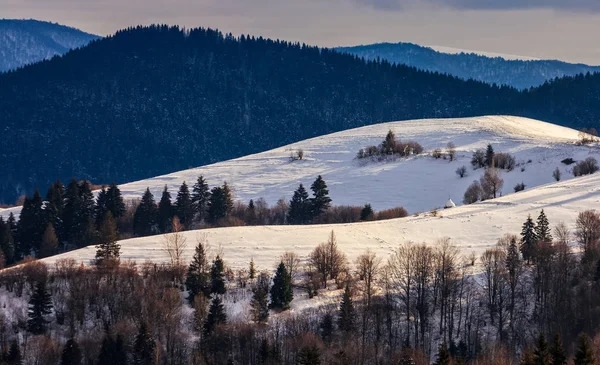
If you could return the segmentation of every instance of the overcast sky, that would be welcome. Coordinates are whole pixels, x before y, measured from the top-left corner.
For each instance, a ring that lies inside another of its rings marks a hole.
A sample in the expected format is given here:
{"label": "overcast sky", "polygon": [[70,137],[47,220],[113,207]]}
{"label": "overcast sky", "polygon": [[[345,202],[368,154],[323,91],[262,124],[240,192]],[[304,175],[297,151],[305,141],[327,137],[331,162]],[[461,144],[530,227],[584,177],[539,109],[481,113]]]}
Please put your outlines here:
{"label": "overcast sky", "polygon": [[323,46],[354,45],[381,42],[410,42],[541,58],[547,58],[600,65],[600,0],[0,0],[0,18],[31,18],[56,22],[76,27],[92,33],[106,35],[131,25],[159,23],[176,24],[191,27],[201,26],[218,28],[224,32],[251,34],[302,42]]}

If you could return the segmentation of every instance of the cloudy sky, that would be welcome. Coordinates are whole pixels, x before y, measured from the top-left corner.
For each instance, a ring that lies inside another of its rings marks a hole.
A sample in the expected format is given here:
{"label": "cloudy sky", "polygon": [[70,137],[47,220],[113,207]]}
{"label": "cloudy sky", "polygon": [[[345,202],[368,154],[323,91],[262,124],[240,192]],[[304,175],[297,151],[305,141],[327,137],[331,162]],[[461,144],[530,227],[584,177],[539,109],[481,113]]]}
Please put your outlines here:
{"label": "cloudy sky", "polygon": [[0,0],[0,16],[6,18],[33,18],[62,23],[101,35],[111,34],[116,30],[130,25],[160,23],[183,25],[187,27],[208,26],[238,35],[244,33],[296,41],[324,46],[353,45],[387,41],[392,42],[405,41],[428,45],[438,45],[465,49],[562,60],[600,65],[600,0]]}

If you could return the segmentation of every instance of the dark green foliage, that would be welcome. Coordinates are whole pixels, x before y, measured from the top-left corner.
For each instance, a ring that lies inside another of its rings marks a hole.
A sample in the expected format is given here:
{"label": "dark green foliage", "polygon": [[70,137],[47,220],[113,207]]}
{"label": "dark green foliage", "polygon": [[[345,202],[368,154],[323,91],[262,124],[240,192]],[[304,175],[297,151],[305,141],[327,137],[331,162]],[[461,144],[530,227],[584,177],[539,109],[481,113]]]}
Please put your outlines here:
{"label": "dark green foliage", "polygon": [[292,281],[290,276],[284,263],[282,261],[278,266],[276,272],[270,292],[271,301],[270,306],[271,308],[285,310],[289,309],[291,301],[293,300],[293,292]]}
{"label": "dark green foliage", "polygon": [[315,345],[307,345],[302,348],[298,353],[296,357],[296,365],[321,365],[321,352],[319,348]]}
{"label": "dark green foliage", "polygon": [[368,221],[373,220],[374,216],[374,212],[370,204],[365,204],[361,211],[361,215],[360,217],[361,221]]}
{"label": "dark green foliage", "polygon": [[574,361],[574,365],[594,365],[596,362],[593,352],[590,346],[588,338],[586,334],[584,334],[580,337],[578,346],[575,355]]}
{"label": "dark green foliage", "polygon": [[94,212],[96,225],[99,228],[105,216],[106,212],[108,212],[108,197],[107,192],[105,187],[103,186],[98,195],[96,200],[95,213]]}
{"label": "dark green foliage", "polygon": [[203,242],[199,242],[195,249],[195,253],[189,266],[185,284],[188,291],[188,300],[190,304],[192,304],[196,295],[202,294],[206,296],[209,296],[211,292],[211,276],[209,272],[208,263]]}
{"label": "dark green foliage", "polygon": [[155,351],[156,349],[156,345],[155,341],[150,332],[146,324],[142,323],[140,327],[137,335],[135,339],[133,349],[133,353],[134,365],[153,365],[156,357]]}
{"label": "dark green foliage", "polygon": [[249,269],[249,279],[253,280],[256,276],[256,270],[253,258],[252,258],[250,262]]}
{"label": "dark green foliage", "polygon": [[224,294],[226,291],[224,275],[224,263],[220,256],[217,256],[213,262],[210,272],[211,285],[210,294]]}
{"label": "dark green foliage", "polygon": [[174,213],[171,201],[171,195],[168,190],[167,185],[165,185],[158,207],[158,212],[157,221],[160,232],[165,233],[171,231],[171,225]]}
{"label": "dark green foliage", "polygon": [[91,190],[90,182],[84,181],[79,183],[73,178],[68,186],[65,195],[64,224],[64,238],[72,247],[83,247],[93,243],[95,226],[94,224],[95,200]]}
{"label": "dark green foliage", "polygon": [[9,351],[4,359],[7,365],[21,365],[22,363],[22,357],[19,345],[16,341],[12,341],[10,345]]}
{"label": "dark green foliage", "polygon": [[326,313],[323,317],[320,323],[319,328],[319,333],[321,337],[326,343],[330,343],[332,339],[334,331],[334,324],[333,315],[330,313]]}
{"label": "dark green foliage", "polygon": [[535,365],[551,365],[552,359],[549,348],[548,343],[545,338],[545,334],[541,333],[538,338],[537,343],[536,341],[536,346],[533,352],[533,359]]}
{"label": "dark green foliage", "polygon": [[537,240],[544,242],[551,242],[552,240],[551,230],[547,216],[545,214],[543,209],[542,209],[539,216],[538,215],[537,224],[535,228],[535,232]]}
{"label": "dark green foliage", "polygon": [[339,310],[338,321],[338,326],[340,330],[348,333],[353,332],[356,326],[355,319],[356,315],[352,298],[351,293],[350,287],[346,284],[345,290],[343,294],[342,299]]}
{"label": "dark green foliage", "polygon": [[251,199],[247,207],[246,212],[246,219],[245,219],[248,225],[255,225],[257,220],[255,205],[253,200]]}
{"label": "dark green foliage", "polygon": [[19,259],[30,255],[34,252],[37,253],[41,245],[42,238],[46,227],[45,216],[43,209],[43,200],[37,188],[32,198],[26,197],[22,208],[18,225],[18,230],[17,237],[19,245],[16,254]]}
{"label": "dark green foliage", "polygon": [[313,219],[319,216],[329,208],[332,200],[329,196],[329,192],[326,184],[321,175],[320,174],[310,187],[313,192],[313,198],[311,198],[311,214]]}
{"label": "dark green foliage", "polygon": [[15,261],[15,246],[12,231],[9,223],[4,221],[4,220],[0,215],[0,250],[3,253],[6,265],[12,265]]}
{"label": "dark green foliage", "polygon": [[563,345],[562,338],[558,332],[554,337],[553,343],[550,348],[550,353],[552,360],[551,365],[567,365],[567,355]]}
{"label": "dark green foliage", "polygon": [[46,290],[46,281],[41,281],[36,284],[34,292],[29,302],[28,316],[27,327],[27,331],[37,335],[44,334],[47,330],[47,326],[48,322],[45,317],[52,313],[52,303],[51,294]]}
{"label": "dark green foliage", "polygon": [[158,229],[157,223],[158,215],[158,211],[154,197],[148,187],[143,195],[140,203],[136,209],[133,220],[133,231],[136,236],[148,236],[157,233]]}
{"label": "dark green foliage", "polygon": [[82,353],[76,341],[71,337],[66,343],[63,349],[61,357],[61,365],[80,365],[82,361]]}
{"label": "dark green foliage", "polygon": [[440,345],[436,359],[437,358],[436,363],[435,361],[434,365],[450,365],[451,363],[451,357],[449,352],[447,348],[446,342],[444,342]]}
{"label": "dark green foliage", "polygon": [[106,214],[99,231],[99,243],[97,246],[96,259],[97,263],[102,263],[102,261],[109,259],[118,259],[120,255],[120,245],[117,243],[118,239],[118,232],[116,223],[109,210]]}
{"label": "dark green foliage", "polygon": [[532,260],[535,253],[535,249],[537,244],[537,239],[535,223],[533,221],[530,214],[523,226],[521,234],[522,238],[521,243],[520,250],[524,260],[526,260],[528,263]]}
{"label": "dark green foliage", "polygon": [[46,229],[42,238],[42,242],[37,257],[42,258],[51,256],[57,254],[59,249],[59,241],[52,223],[48,223]]}
{"label": "dark green foliage", "polygon": [[97,365],[127,365],[127,353],[124,341],[121,335],[117,335],[117,337],[115,340],[110,334],[106,334],[101,346],[100,353],[98,359]]}
{"label": "dark green foliage", "polygon": [[199,176],[196,183],[194,185],[192,191],[192,203],[196,214],[195,219],[200,222],[206,217],[207,210],[211,195],[209,187],[206,181],[203,176]]}
{"label": "dark green foliage", "polygon": [[64,224],[63,219],[65,204],[65,186],[58,180],[50,186],[46,194],[46,199],[44,207],[44,213],[45,213],[47,222],[52,223],[60,242],[64,234]]}
{"label": "dark green foliage", "polygon": [[204,325],[204,335],[210,335],[214,330],[217,325],[226,323],[226,319],[227,320],[222,301],[218,295],[215,295],[211,303],[208,315]]}
{"label": "dark green foliage", "polygon": [[269,305],[268,298],[269,292],[270,280],[269,276],[265,273],[260,273],[252,287],[252,291],[251,310],[252,316],[254,321],[258,323],[266,323],[268,319],[269,315]]}
{"label": "dark green foliage", "polygon": [[307,192],[301,183],[298,188],[294,193],[292,198],[289,203],[288,214],[288,223],[293,224],[305,224],[310,222],[311,218],[311,203],[308,197],[308,193]]}
{"label": "dark green foliage", "polygon": [[211,194],[208,209],[208,221],[213,224],[217,224],[219,220],[228,216],[233,208],[233,202],[230,189],[226,182],[222,187],[215,187],[211,190]]}
{"label": "dark green foliage", "polygon": [[487,167],[493,167],[494,156],[495,154],[494,150],[491,144],[488,144],[485,155],[485,163]]}
{"label": "dark green foliage", "polygon": [[193,206],[192,201],[189,190],[185,180],[180,187],[176,198],[175,207],[175,215],[179,217],[180,221],[186,229],[190,228],[193,222],[195,214],[195,210]]}
{"label": "dark green foliage", "polygon": [[126,209],[125,203],[121,194],[120,190],[114,181],[109,187],[107,191],[107,210],[110,211],[114,218],[117,219],[121,217],[125,213]]}

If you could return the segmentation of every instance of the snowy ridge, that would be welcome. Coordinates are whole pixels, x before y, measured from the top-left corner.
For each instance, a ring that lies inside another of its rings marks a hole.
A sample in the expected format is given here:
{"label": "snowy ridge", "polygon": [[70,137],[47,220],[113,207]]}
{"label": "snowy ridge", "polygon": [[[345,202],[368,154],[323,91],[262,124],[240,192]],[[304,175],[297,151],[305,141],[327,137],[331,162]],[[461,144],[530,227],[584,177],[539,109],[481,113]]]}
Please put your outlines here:
{"label": "snowy ridge", "polygon": [[474,54],[487,57],[494,58],[500,57],[506,60],[516,60],[529,61],[539,60],[541,59],[532,57],[516,55],[488,52],[472,50],[462,49],[444,46],[430,45],[426,47],[428,47],[438,52],[450,54],[458,54],[462,53],[469,54]]}

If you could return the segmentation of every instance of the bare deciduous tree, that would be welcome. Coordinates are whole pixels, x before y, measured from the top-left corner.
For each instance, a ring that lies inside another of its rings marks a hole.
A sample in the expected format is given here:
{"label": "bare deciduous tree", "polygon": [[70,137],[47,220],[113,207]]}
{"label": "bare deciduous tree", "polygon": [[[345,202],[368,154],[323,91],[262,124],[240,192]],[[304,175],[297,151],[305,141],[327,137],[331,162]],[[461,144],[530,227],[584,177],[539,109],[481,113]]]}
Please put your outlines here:
{"label": "bare deciduous tree", "polygon": [[169,256],[171,265],[177,269],[181,268],[181,274],[179,279],[182,279],[183,271],[183,255],[187,244],[187,240],[183,233],[184,227],[180,222],[179,218],[175,216],[172,221],[172,226],[171,233],[165,234],[163,237],[163,249]]}
{"label": "bare deciduous tree", "polygon": [[450,161],[454,161],[456,154],[456,147],[454,143],[449,141],[446,147],[448,156],[449,156]]}
{"label": "bare deciduous tree", "polygon": [[480,179],[480,183],[483,193],[483,198],[486,199],[496,198],[498,193],[500,192],[503,186],[504,181],[501,177],[499,169],[495,168],[487,168],[484,173],[484,174]]}
{"label": "bare deciduous tree", "polygon": [[600,226],[600,213],[590,210],[579,213],[576,222],[576,228],[575,235],[584,252],[584,260],[588,260],[588,262],[595,262],[599,256]]}
{"label": "bare deciduous tree", "polygon": [[376,254],[368,250],[359,256],[356,261],[356,265],[360,280],[363,282],[362,290],[366,300],[367,310],[371,305],[371,300],[374,294],[376,293],[375,282],[379,273],[381,263],[381,259],[377,258]]}
{"label": "bare deciduous tree", "polygon": [[323,287],[326,287],[327,280],[336,280],[346,267],[346,256],[341,252],[337,246],[337,240],[334,232],[332,231],[329,237],[328,242],[320,244],[310,255],[309,260],[310,265],[320,274]]}

